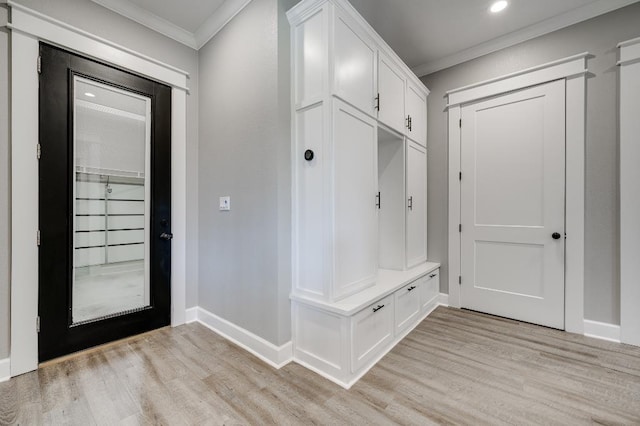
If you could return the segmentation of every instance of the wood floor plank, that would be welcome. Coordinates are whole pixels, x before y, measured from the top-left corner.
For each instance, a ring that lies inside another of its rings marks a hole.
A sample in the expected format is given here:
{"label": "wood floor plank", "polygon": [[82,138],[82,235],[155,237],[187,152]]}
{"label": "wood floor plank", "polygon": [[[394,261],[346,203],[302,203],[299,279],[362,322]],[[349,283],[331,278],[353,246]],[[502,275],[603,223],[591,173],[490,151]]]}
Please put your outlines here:
{"label": "wood floor plank", "polygon": [[42,424],[97,425],[250,425],[255,424],[304,425],[402,424],[411,425],[575,425],[599,424],[612,425],[640,425],[640,348],[597,340],[556,330],[468,311],[439,307],[348,391],[294,363],[277,370],[198,323],[172,328],[165,328],[45,365],[40,369],[0,384],[0,424],[38,425]]}

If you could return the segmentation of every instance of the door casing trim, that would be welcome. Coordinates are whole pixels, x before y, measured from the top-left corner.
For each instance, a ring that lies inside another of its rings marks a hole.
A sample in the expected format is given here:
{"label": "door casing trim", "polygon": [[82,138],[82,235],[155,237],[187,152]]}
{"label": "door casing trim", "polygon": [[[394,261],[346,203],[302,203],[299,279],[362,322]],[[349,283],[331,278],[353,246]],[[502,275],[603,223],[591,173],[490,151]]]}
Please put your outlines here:
{"label": "door casing trim", "polygon": [[11,30],[11,214],[11,332],[10,365],[12,377],[38,369],[38,338],[36,328],[38,312],[38,251],[36,240],[38,225],[38,163],[36,155],[38,140],[38,113],[39,109],[37,60],[41,41],[126,69],[166,84],[172,87],[172,149],[172,180],[172,230],[173,234],[171,264],[171,326],[184,325],[186,312],[186,117],[187,73],[176,68],[68,25],[10,1],[11,23],[7,25]]}
{"label": "door casing trim", "polygon": [[566,197],[565,220],[566,239],[565,256],[565,331],[584,334],[584,266],[585,202],[585,148],[586,126],[586,78],[588,53],[582,53],[546,64],[447,92],[448,100],[448,143],[449,165],[448,238],[449,306],[461,307],[459,277],[461,273],[461,245],[459,228],[461,206],[460,199],[461,191],[459,178],[461,155],[461,131],[460,126],[461,112],[463,104],[560,79],[566,79]]}
{"label": "door casing trim", "polygon": [[640,297],[640,289],[638,282],[640,267],[637,257],[640,252],[640,225],[638,218],[640,207],[638,200],[638,178],[639,174],[637,165],[640,158],[640,147],[638,143],[638,134],[640,134],[640,123],[637,118],[640,111],[640,100],[636,94],[637,89],[640,85],[640,38],[624,41],[618,45],[619,51],[619,91],[620,113],[619,117],[620,153],[620,268],[620,340],[624,343],[640,346],[640,314],[638,308]]}

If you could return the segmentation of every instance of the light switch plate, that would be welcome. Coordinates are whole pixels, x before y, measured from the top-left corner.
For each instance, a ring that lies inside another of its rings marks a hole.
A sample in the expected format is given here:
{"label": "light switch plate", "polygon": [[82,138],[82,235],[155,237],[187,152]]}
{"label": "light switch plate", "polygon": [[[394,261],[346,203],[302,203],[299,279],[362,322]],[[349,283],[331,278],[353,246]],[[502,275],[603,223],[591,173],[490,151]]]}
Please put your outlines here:
{"label": "light switch plate", "polygon": [[222,211],[229,211],[230,209],[230,196],[224,196],[219,198],[219,210]]}

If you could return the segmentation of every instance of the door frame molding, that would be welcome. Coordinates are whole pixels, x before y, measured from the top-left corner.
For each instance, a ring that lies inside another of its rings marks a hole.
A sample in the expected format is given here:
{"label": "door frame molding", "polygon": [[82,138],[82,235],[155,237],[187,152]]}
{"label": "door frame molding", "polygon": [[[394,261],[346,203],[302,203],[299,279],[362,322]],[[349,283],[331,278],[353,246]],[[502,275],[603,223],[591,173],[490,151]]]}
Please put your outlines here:
{"label": "door frame molding", "polygon": [[619,44],[619,65],[620,134],[620,247],[620,340],[624,343],[640,346],[640,315],[637,310],[640,299],[640,288],[637,283],[640,275],[640,265],[636,257],[640,251],[640,224],[637,219],[640,215],[640,204],[637,191],[640,172],[637,165],[640,161],[640,147],[637,142],[640,131],[640,99],[636,94],[640,84],[640,37]]}
{"label": "door frame molding", "polygon": [[37,157],[39,96],[37,62],[40,41],[46,42],[85,56],[129,70],[172,87],[171,139],[172,171],[172,230],[173,234],[171,262],[171,325],[176,326],[185,323],[186,304],[186,102],[188,73],[22,6],[10,0],[11,21],[7,26],[11,31],[11,242],[11,327],[10,370],[13,377],[38,368],[38,338],[36,328],[38,312],[38,251],[36,240],[38,225],[38,162]]}
{"label": "door frame molding", "polygon": [[584,334],[584,268],[585,180],[586,93],[587,60],[589,53],[585,52],[525,70],[455,89],[447,92],[449,173],[448,232],[449,304],[453,307],[461,307],[460,292],[458,278],[461,274],[461,245],[459,228],[461,204],[460,199],[461,192],[459,176],[461,156],[460,142],[461,138],[460,123],[462,106],[467,103],[560,79],[566,79],[566,199],[565,222],[566,238],[565,265],[565,331]]}

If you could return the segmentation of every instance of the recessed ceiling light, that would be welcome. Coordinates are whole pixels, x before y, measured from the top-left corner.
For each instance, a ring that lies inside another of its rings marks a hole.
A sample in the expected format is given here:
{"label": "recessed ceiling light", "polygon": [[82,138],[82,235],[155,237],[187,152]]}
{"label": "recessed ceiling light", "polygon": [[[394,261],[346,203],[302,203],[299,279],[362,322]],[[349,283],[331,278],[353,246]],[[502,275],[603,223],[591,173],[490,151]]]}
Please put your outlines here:
{"label": "recessed ceiling light", "polygon": [[490,10],[493,13],[497,13],[503,11],[508,5],[508,1],[504,0],[500,0],[495,2],[491,5]]}
{"label": "recessed ceiling light", "polygon": [[94,94],[89,92],[85,92],[84,95],[88,97],[93,98],[97,95]]}

